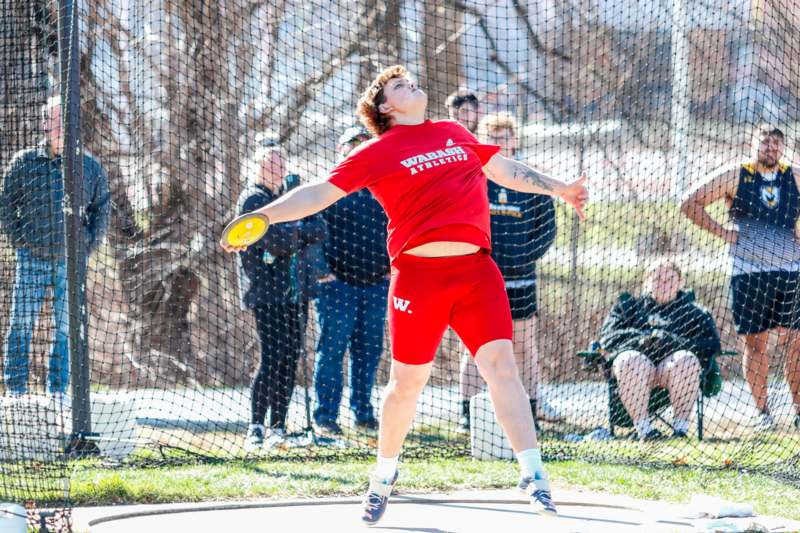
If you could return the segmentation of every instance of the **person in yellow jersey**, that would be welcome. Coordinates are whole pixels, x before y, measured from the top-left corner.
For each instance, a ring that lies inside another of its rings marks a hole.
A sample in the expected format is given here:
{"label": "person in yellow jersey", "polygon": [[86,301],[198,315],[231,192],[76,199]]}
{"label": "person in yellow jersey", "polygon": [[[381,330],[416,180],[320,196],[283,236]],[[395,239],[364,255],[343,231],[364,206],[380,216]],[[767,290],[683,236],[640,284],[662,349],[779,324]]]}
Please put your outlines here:
{"label": "person in yellow jersey", "polygon": [[[778,353],[785,354],[784,374],[792,395],[795,427],[800,430],[800,303],[797,293],[800,274],[800,247],[796,227],[800,211],[800,186],[791,166],[781,161],[785,148],[785,134],[775,126],[761,125],[755,130],[754,143],[755,160],[725,167],[714,172],[704,181],[687,192],[680,209],[692,222],[729,244],[732,261],[731,295],[733,315],[737,333],[743,338],[744,350],[743,367],[758,413],[754,424],[757,430],[773,430],[777,424],[768,404],[769,359],[767,349],[770,332],[777,331],[780,341]],[[718,200],[725,200],[734,226],[726,227],[714,220],[705,208]]]}

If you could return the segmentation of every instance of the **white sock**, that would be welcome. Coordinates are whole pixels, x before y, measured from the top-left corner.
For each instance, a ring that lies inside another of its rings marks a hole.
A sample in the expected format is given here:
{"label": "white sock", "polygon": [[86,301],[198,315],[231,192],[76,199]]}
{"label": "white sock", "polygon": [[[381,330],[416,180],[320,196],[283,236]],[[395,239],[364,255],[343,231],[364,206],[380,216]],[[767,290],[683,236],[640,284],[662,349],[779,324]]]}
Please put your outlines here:
{"label": "white sock", "polygon": [[399,456],[396,456],[388,458],[383,457],[378,453],[376,467],[374,471],[374,476],[387,481],[391,481],[396,473],[399,460]]}
{"label": "white sock", "polygon": [[527,477],[532,476],[536,479],[541,479],[544,474],[544,469],[541,457],[540,449],[536,448],[530,448],[517,453],[517,459],[521,469],[521,473],[523,477]]}
{"label": "white sock", "polygon": [[673,428],[675,432],[679,432],[688,433],[690,422],[686,419],[675,419],[673,422]]}
{"label": "white sock", "polygon": [[635,423],[634,426],[640,439],[642,439],[650,432],[651,428],[650,420],[646,417],[641,420]]}

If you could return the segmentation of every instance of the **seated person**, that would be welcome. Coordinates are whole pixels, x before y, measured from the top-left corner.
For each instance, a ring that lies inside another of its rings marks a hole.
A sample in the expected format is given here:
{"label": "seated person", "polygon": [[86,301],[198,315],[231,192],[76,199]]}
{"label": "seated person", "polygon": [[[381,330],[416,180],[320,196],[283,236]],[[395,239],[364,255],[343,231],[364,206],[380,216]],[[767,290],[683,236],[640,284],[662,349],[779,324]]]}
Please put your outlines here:
{"label": "seated person", "polygon": [[714,320],[708,311],[695,302],[693,292],[683,290],[682,274],[676,263],[663,259],[651,266],[646,273],[641,296],[636,297],[624,292],[605,320],[601,330],[599,344],[611,366],[619,397],[641,440],[660,439],[661,433],[651,427],[649,411],[651,391],[658,386],[666,390],[673,409],[673,429],[675,437],[685,437],[689,427],[691,412],[700,391],[701,369],[707,368],[707,364],[721,349],[719,335]]}

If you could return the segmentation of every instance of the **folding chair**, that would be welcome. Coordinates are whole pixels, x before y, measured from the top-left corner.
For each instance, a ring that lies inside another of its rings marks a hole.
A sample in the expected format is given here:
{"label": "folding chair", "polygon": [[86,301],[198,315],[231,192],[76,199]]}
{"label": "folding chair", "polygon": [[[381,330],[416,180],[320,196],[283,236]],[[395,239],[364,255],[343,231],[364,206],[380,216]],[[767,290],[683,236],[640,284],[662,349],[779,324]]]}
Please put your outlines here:
{"label": "folding chair", "polygon": [[[633,422],[623,405],[618,392],[618,383],[612,372],[612,363],[607,359],[602,351],[595,349],[578,352],[585,368],[596,369],[602,369],[607,385],[609,431],[612,437],[615,433],[615,426],[626,428],[633,428]],[[705,398],[710,398],[717,395],[723,386],[718,363],[716,359],[721,356],[733,356],[738,353],[734,351],[721,351],[708,359],[705,365],[701,370],[700,389],[696,405],[696,411],[698,440],[703,440],[704,422]],[[669,393],[664,387],[653,387],[648,403],[648,411],[651,416],[661,421],[671,428],[671,424],[664,418],[663,413],[670,405]]]}

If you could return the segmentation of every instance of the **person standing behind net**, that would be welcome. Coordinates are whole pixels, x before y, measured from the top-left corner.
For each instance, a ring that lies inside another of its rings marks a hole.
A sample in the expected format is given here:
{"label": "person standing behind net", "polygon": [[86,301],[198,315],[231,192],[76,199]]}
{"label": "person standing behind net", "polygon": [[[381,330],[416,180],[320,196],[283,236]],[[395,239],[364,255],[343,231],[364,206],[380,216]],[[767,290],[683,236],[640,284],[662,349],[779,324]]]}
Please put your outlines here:
{"label": "person standing behind net", "polygon": [[[301,328],[304,295],[300,294],[298,284],[297,257],[306,246],[325,238],[324,222],[318,216],[300,221],[276,226],[266,237],[239,254],[239,286],[241,307],[253,311],[261,349],[259,366],[251,385],[251,418],[246,437],[245,448],[252,452],[265,444],[270,447],[281,445],[284,441],[288,409],[294,387],[296,366],[302,349],[303,335]],[[237,212],[246,214],[275,200],[286,186],[286,161],[281,147],[274,145],[258,148],[243,169],[248,185],[241,193],[237,203]],[[268,434],[265,430],[265,420],[269,410]]]}
{"label": "person standing behind net", "polygon": [[[386,250],[386,218],[381,207],[367,190],[363,189],[337,202],[323,213],[330,234],[323,247],[330,274],[320,280],[318,306],[321,334],[317,348],[314,382],[317,400],[314,419],[319,428],[333,434],[341,434],[342,430],[337,421],[342,395],[342,366],[345,350],[350,349],[350,407],[353,412],[357,429],[377,430],[378,424],[371,401],[372,391],[382,351],[389,269],[389,260]],[[337,148],[339,159],[343,159],[359,144],[369,139],[370,135],[362,127],[350,127],[339,138]]]}
{"label": "person standing behind net", "polygon": [[[784,133],[772,125],[762,125],[756,128],[753,145],[756,161],[720,168],[686,194],[680,210],[693,222],[708,232],[729,243],[732,260],[731,296],[733,316],[737,332],[744,341],[743,367],[758,413],[755,428],[764,431],[775,429],[775,421],[768,407],[769,360],[767,350],[770,331],[776,331],[786,344],[784,372],[792,396],[795,413],[794,426],[800,431],[800,299],[798,295],[798,281],[800,277],[800,246],[796,229],[800,211],[800,187],[790,165],[781,161],[785,146]],[[729,229],[715,221],[705,208],[718,200],[725,200],[730,216],[736,227]]]}
{"label": "person standing behind net", "polygon": [[[60,97],[51,97],[43,107],[43,127],[46,137],[37,147],[15,153],[3,179],[0,201],[0,223],[16,253],[16,270],[9,327],[6,337],[4,375],[6,392],[13,396],[24,395],[27,391],[30,345],[33,329],[48,291],[53,290],[54,334],[48,368],[48,391],[59,402],[70,403],[66,395],[69,377],[67,276],[65,250],[63,157],[63,140]],[[109,193],[107,176],[99,163],[88,154],[83,154],[83,225],[79,238],[83,239],[83,256],[79,266],[80,283],[85,283],[88,256],[97,248],[107,230],[109,214]]]}
{"label": "person standing behind net", "polygon": [[[554,202],[550,196],[523,193],[488,182],[488,192],[491,220],[492,254],[504,279],[513,321],[513,346],[518,368],[530,400],[531,410],[536,418],[552,422],[560,421],[562,417],[538,392],[539,365],[537,345],[537,308],[536,261],[544,255],[555,240],[556,226]],[[509,114],[489,114],[481,120],[478,127],[479,141],[500,146],[500,155],[517,160],[522,160],[518,151],[519,142],[516,121]],[[462,429],[469,431],[469,400],[482,389],[484,385],[469,354],[465,353],[460,366],[460,389],[462,396],[462,412],[460,423]]]}
{"label": "person standing behind net", "polygon": [[445,101],[445,107],[447,108],[450,119],[458,122],[468,129],[472,134],[476,134],[480,119],[480,103],[476,94],[470,90],[464,89],[460,89],[450,94]]}
{"label": "person standing behind net", "polygon": [[[393,66],[381,71],[359,98],[358,116],[376,138],[359,146],[331,172],[327,181],[301,187],[258,211],[274,223],[296,220],[325,208],[346,195],[367,186],[384,209],[389,220],[387,246],[392,263],[389,297],[389,324],[393,359],[380,417],[377,464],[364,499],[362,522],[372,526],[382,517],[398,475],[397,466],[402,445],[414,419],[418,397],[429,379],[437,347],[447,326],[451,325],[470,350],[487,385],[499,420],[519,460],[522,474],[519,487],[530,494],[530,502],[541,514],[556,515],[536,436],[534,424],[513,356],[511,316],[501,274],[487,252],[491,249],[486,176],[502,185],[527,192],[557,195],[576,208],[580,216],[588,197],[583,178],[568,184],[543,174],[519,162],[497,155],[498,147],[482,144],[457,122],[426,120],[427,95],[410,80],[404,66]],[[243,249],[223,244],[229,252]]]}
{"label": "person standing behind net", "polygon": [[684,291],[682,272],[673,261],[663,260],[653,264],[646,273],[642,293],[638,298],[623,292],[602,325],[599,343],[601,349],[611,360],[613,376],[617,381],[619,398],[630,417],[640,440],[654,440],[662,437],[661,433],[651,426],[649,407],[651,392],[656,387],[667,389],[673,412],[673,436],[678,438],[687,437],[692,410],[700,392],[701,360],[707,361],[720,351],[720,340],[714,320],[708,311],[697,304],[691,291]]}

